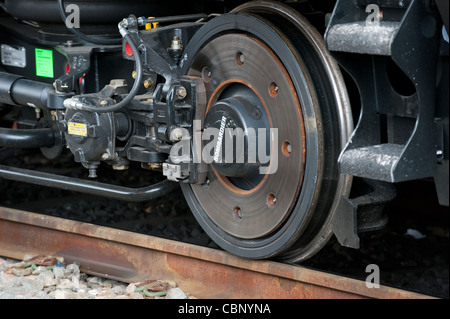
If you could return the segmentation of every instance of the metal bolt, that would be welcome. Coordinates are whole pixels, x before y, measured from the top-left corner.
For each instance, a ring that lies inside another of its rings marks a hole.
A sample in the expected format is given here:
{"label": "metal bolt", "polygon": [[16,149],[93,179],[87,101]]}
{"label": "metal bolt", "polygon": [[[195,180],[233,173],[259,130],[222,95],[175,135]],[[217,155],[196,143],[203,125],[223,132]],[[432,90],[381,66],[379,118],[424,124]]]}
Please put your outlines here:
{"label": "metal bolt", "polygon": [[180,141],[182,138],[183,137],[182,130],[181,128],[175,128],[171,131],[170,135],[170,139],[173,141]]}
{"label": "metal bolt", "polygon": [[179,36],[174,36],[172,41],[171,44],[171,49],[174,50],[181,50],[181,42]]}
{"label": "metal bolt", "polygon": [[89,173],[88,177],[91,178],[97,178],[97,172],[96,174],[97,169],[95,168],[98,168],[94,165],[90,165],[89,168]]}
{"label": "metal bolt", "polygon": [[100,102],[100,106],[104,107],[108,105],[108,102],[105,100],[101,100]]}
{"label": "metal bolt", "polygon": [[153,83],[153,81],[149,79],[146,79],[144,82],[144,87],[148,89],[150,87],[152,87]]}
{"label": "metal bolt", "polygon": [[187,92],[186,90],[183,86],[179,86],[176,90],[176,97],[178,100],[182,100],[183,99],[187,96]]}

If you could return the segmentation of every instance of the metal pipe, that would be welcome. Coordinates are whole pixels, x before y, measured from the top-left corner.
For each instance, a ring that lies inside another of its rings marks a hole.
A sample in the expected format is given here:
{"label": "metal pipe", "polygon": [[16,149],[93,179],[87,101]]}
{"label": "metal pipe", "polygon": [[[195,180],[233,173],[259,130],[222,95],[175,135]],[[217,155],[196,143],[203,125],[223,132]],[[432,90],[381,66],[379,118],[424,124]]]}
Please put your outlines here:
{"label": "metal pipe", "polygon": [[53,86],[50,84],[43,83],[26,79],[18,75],[0,72],[0,103],[4,103],[10,105],[26,105],[39,108],[47,108],[47,101],[50,92],[54,91]]}
{"label": "metal pipe", "polygon": [[178,187],[178,183],[173,182],[166,180],[146,187],[138,188],[130,188],[103,183],[78,179],[69,177],[32,170],[23,169],[0,165],[0,178],[23,182],[49,187],[53,187],[73,191],[112,198],[119,200],[136,202],[150,200],[163,196]]}
{"label": "metal pipe", "polygon": [[20,129],[0,128],[0,147],[19,148],[32,148],[51,147],[55,145],[55,138],[53,130],[50,128],[26,129]]}

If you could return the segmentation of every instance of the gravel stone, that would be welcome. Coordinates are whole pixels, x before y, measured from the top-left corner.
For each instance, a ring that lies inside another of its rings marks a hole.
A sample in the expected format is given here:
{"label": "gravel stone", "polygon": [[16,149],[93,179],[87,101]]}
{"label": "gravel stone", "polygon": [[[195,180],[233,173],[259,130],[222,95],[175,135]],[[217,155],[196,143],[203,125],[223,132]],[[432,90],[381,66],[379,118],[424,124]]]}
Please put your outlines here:
{"label": "gravel stone", "polygon": [[[46,267],[42,266],[37,266],[35,270],[33,270],[32,274],[35,275],[39,275],[41,273],[46,272],[49,270]],[[33,269],[31,268],[26,268],[29,269]]]}
{"label": "gravel stone", "polygon": [[42,282],[43,286],[45,287],[49,287],[57,284],[57,282],[52,271],[49,270],[41,272],[37,277],[37,280]]}
{"label": "gravel stone", "polygon": [[15,276],[27,276],[31,274],[32,272],[32,268],[14,268],[12,271]]}
{"label": "gravel stone", "polygon": [[79,265],[74,263],[66,266],[65,270],[66,276],[70,276],[71,274],[75,276],[80,276],[80,272]]}
{"label": "gravel stone", "polygon": [[64,267],[57,267],[53,268],[53,273],[56,280],[58,281],[62,278],[63,278],[65,274],[65,270]]}
{"label": "gravel stone", "polygon": [[126,288],[125,292],[127,293],[125,294],[131,294],[135,292],[137,287],[135,283],[130,283]]}
{"label": "gravel stone", "polygon": [[[25,267],[25,262],[18,262],[0,257],[0,299],[164,299],[164,297],[159,297],[151,298],[147,297],[141,292],[135,292],[140,283],[132,283],[128,284],[113,280],[88,275],[80,272],[80,265],[75,263],[60,267],[55,267],[51,270],[46,267],[38,266],[34,269],[31,267]],[[184,293],[180,288],[174,288],[178,285],[173,281],[160,280],[160,282],[166,284],[170,287],[166,299],[183,299],[188,298],[188,294]]]}
{"label": "gravel stone", "polygon": [[187,299],[187,295],[179,288],[173,288],[169,289],[167,294],[165,298],[168,299]]}

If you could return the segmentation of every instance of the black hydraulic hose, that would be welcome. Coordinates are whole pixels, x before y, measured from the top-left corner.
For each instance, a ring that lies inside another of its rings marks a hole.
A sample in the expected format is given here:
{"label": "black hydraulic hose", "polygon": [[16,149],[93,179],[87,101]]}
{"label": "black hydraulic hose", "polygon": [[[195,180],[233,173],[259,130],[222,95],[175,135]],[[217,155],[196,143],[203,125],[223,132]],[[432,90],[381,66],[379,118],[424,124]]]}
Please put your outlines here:
{"label": "black hydraulic hose", "polygon": [[[84,34],[76,28],[68,28],[72,33],[80,38],[85,41],[93,44],[112,45],[118,45],[122,43],[122,38],[115,39],[111,39],[101,38]],[[58,0],[58,6],[59,12],[64,24],[66,23],[67,15],[66,17],[65,10],[63,0]]]}
{"label": "black hydraulic hose", "polygon": [[64,106],[68,108],[100,113],[114,112],[118,111],[130,103],[137,94],[140,88],[140,84],[142,83],[143,75],[142,70],[143,66],[141,58],[139,49],[130,35],[127,32],[124,36],[124,38],[130,46],[134,54],[136,67],[136,76],[135,81],[132,88],[127,96],[123,100],[116,104],[109,106],[104,107],[100,107],[79,102],[74,99],[69,99],[64,102]]}
{"label": "black hydraulic hose", "polygon": [[55,138],[53,130],[50,128],[26,129],[20,129],[0,128],[0,147],[23,148],[32,148],[51,147],[55,145]]}

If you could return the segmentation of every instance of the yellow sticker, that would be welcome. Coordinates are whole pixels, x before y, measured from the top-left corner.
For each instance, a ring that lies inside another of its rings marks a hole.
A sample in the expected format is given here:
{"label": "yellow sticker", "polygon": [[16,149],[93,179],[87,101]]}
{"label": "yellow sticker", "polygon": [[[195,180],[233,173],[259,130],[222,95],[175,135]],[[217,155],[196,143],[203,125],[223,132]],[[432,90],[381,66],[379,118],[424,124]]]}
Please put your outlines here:
{"label": "yellow sticker", "polygon": [[72,122],[68,122],[68,133],[72,135],[75,135],[87,137],[87,125],[85,124]]}

